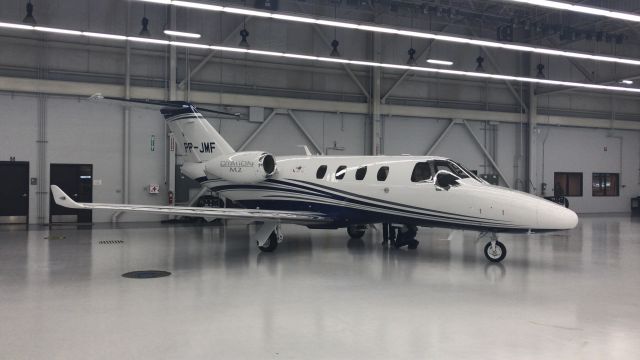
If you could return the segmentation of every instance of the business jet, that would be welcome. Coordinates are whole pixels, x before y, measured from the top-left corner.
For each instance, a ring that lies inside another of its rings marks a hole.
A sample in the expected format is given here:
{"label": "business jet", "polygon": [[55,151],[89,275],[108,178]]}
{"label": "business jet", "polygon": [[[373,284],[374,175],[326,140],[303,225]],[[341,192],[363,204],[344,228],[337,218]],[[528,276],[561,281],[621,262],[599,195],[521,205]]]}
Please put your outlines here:
{"label": "business jet", "polygon": [[277,157],[265,151],[235,151],[205,118],[200,112],[210,112],[231,116],[238,115],[200,108],[186,102],[165,102],[149,100],[128,100],[103,96],[96,94],[89,99],[145,106],[159,107],[177,141],[177,154],[185,159],[181,172],[234,203],[241,208],[210,208],[94,203],[78,203],[56,186],[50,186],[57,205],[78,209],[98,209],[226,219],[245,219],[257,224],[253,238],[262,252],[273,252],[283,239],[280,224],[298,224],[313,229],[330,229],[345,228],[350,238],[361,238],[370,225],[383,224],[384,239],[399,247],[417,248],[418,243],[415,239],[418,227],[439,227],[477,231],[490,237],[483,252],[489,261],[501,262],[507,254],[505,245],[496,238],[498,233],[537,233],[572,229],[578,224],[578,217],[572,210],[536,196],[488,184],[457,162],[447,158],[431,156],[323,156],[311,154]]}

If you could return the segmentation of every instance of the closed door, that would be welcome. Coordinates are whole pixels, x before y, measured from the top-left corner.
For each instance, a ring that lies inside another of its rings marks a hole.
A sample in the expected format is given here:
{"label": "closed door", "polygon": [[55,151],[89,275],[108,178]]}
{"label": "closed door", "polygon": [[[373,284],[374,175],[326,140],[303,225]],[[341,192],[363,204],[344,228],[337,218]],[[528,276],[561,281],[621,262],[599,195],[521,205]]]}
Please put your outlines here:
{"label": "closed door", "polygon": [[[57,185],[74,200],[77,202],[92,202],[92,164],[51,164],[50,171],[50,184]],[[92,214],[91,210],[79,210],[62,207],[56,204],[52,197],[50,199],[50,223],[72,222],[83,223],[91,223],[92,219]]]}
{"label": "closed door", "polygon": [[0,223],[28,223],[29,201],[29,162],[0,162],[0,200]]}

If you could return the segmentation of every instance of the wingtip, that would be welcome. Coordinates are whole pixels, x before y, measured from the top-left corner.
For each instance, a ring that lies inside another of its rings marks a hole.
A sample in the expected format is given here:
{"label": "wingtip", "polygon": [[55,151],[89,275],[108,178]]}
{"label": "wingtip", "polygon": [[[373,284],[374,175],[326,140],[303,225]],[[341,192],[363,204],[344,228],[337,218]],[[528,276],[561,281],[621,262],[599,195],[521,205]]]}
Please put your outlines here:
{"label": "wingtip", "polygon": [[82,208],[82,206],[77,203],[71,198],[61,189],[55,185],[51,185],[51,189],[54,200],[56,204],[64,207],[71,208]]}

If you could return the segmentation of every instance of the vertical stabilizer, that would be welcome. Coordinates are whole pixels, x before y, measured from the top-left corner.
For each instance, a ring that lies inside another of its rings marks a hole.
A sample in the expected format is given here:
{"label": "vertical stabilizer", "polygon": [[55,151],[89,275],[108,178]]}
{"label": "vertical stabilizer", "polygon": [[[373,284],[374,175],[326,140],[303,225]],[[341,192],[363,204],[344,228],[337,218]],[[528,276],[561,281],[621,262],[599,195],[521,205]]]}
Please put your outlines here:
{"label": "vertical stabilizer", "polygon": [[219,155],[230,154],[235,152],[233,149],[215,129],[192,105],[185,103],[183,107],[177,108],[163,108],[161,111],[167,121],[169,128],[174,134],[176,142],[177,154],[185,157],[186,162],[203,163]]}

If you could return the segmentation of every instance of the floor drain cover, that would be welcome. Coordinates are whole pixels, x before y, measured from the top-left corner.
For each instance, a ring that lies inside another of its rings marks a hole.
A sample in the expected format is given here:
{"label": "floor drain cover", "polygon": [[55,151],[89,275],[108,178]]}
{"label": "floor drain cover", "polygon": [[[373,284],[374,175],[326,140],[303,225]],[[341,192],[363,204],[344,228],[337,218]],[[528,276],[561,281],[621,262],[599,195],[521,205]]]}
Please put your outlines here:
{"label": "floor drain cover", "polygon": [[141,271],[136,271],[128,272],[122,275],[122,276],[126,278],[143,279],[156,278],[161,277],[165,277],[171,275],[171,273],[166,271],[152,270],[145,270]]}
{"label": "floor drain cover", "polygon": [[125,242],[122,240],[105,240],[97,242],[100,244],[121,244]]}

